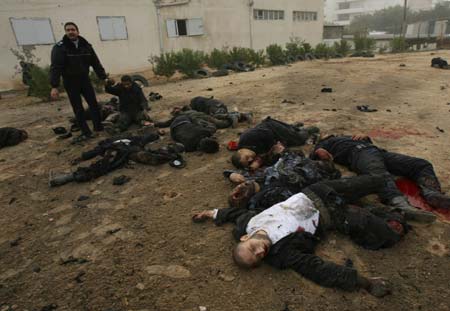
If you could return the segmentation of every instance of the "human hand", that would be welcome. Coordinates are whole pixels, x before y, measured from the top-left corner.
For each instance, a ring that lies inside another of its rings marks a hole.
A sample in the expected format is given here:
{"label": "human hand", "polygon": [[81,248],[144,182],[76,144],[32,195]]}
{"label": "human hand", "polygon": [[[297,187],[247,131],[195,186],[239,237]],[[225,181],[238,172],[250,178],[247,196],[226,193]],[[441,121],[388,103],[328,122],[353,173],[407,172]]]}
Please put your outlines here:
{"label": "human hand", "polygon": [[59,97],[59,92],[57,88],[52,88],[51,91],[50,96],[52,100],[57,100]]}
{"label": "human hand", "polygon": [[271,152],[272,150],[272,154],[280,154],[285,150],[285,146],[282,143],[278,141],[276,145],[273,146]]}
{"label": "human hand", "polygon": [[229,177],[230,181],[234,183],[239,184],[245,182],[246,180],[244,176],[240,174],[236,173],[232,173]]}
{"label": "human hand", "polygon": [[209,219],[213,219],[214,215],[214,210],[205,210],[201,212],[196,212],[192,217],[193,222],[198,223],[204,222],[208,220]]}
{"label": "human hand", "polygon": [[369,137],[366,135],[361,134],[357,134],[352,136],[352,140],[357,141],[359,141],[367,139]]}

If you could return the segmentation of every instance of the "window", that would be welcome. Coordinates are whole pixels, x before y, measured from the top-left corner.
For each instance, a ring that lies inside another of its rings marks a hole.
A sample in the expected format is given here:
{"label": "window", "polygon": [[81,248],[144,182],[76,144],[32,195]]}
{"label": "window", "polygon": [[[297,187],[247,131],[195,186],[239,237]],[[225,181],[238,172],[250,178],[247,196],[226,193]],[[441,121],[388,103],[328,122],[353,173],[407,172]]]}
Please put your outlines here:
{"label": "window", "polygon": [[317,12],[299,11],[293,11],[293,20],[296,21],[317,21],[318,16]]}
{"label": "window", "polygon": [[338,14],[338,21],[349,21],[350,19],[350,14]]}
{"label": "window", "polygon": [[339,10],[350,9],[350,2],[343,2],[338,4]]}
{"label": "window", "polygon": [[126,23],[125,17],[121,16],[116,17],[110,16],[104,16],[100,17],[97,17],[97,21],[99,29],[100,37],[102,41],[123,40],[127,40],[128,38]]}
{"label": "window", "polygon": [[56,43],[51,25],[50,19],[46,18],[10,18],[11,26],[15,35],[16,39],[18,45],[43,45]]}
{"label": "window", "polygon": [[166,20],[168,36],[170,38],[182,36],[199,36],[204,34],[203,24],[203,20],[200,18],[194,18],[192,19],[176,19],[178,20],[172,19]]}
{"label": "window", "polygon": [[254,19],[257,20],[284,20],[284,11],[280,10],[268,10],[254,9]]}

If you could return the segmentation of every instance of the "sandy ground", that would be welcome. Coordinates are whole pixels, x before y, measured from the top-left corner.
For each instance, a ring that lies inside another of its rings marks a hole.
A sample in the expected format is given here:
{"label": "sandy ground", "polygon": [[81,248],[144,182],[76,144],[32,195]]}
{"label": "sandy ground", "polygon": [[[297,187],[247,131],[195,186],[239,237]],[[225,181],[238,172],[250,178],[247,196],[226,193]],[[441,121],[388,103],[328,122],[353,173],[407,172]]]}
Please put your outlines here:
{"label": "sandy ground", "polygon": [[[374,252],[362,249],[343,236],[329,233],[317,252],[326,259],[342,263],[349,257],[365,275],[387,277],[394,287],[393,295],[379,300],[363,292],[349,293],[317,286],[291,271],[277,271],[266,265],[252,271],[242,271],[234,266],[230,257],[233,241],[230,226],[216,227],[211,224],[192,225],[190,216],[194,210],[226,207],[226,196],[232,186],[222,178],[221,171],[231,167],[229,153],[224,146],[216,155],[187,154],[188,167],[179,171],[166,165],[158,167],[135,165],[112,173],[91,183],[75,184],[49,189],[47,179],[49,170],[70,171],[70,161],[96,143],[80,147],[56,139],[50,128],[60,125],[66,126],[71,110],[67,100],[44,104],[26,97],[7,95],[1,101],[0,125],[26,128],[31,137],[26,142],[0,151],[0,310],[53,310],[41,308],[54,304],[58,310],[160,311],[198,310],[201,305],[210,310],[280,311],[325,310],[450,310],[450,225],[441,221],[428,225],[418,225],[394,248]],[[449,192],[450,71],[430,69],[431,52],[399,55],[379,56],[374,59],[349,59],[307,62],[205,80],[190,80],[167,84],[147,89],[163,94],[164,99],[153,104],[153,115],[157,120],[167,117],[170,108],[199,95],[213,95],[239,111],[254,111],[257,121],[268,115],[287,121],[302,121],[319,126],[326,133],[371,133],[378,144],[390,150],[426,158],[432,161],[445,191]],[[218,136],[223,145],[244,130],[247,124],[238,128],[219,131]],[[124,174],[133,178],[125,186],[112,186],[112,178]],[[354,106],[364,104],[379,109],[374,113],[358,112]],[[333,87],[333,93],[320,93],[322,86]],[[450,51],[435,52],[449,60]],[[88,201],[76,202],[80,195],[89,195]],[[71,257],[84,260],[66,262]],[[294,103],[281,103],[285,99]]]}

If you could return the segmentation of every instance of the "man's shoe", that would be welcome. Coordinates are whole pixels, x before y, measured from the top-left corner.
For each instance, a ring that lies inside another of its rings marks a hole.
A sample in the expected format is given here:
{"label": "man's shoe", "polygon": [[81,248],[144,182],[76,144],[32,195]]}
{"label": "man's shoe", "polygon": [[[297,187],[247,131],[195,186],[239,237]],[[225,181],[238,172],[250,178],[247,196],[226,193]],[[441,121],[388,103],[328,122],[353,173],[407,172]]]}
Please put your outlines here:
{"label": "man's shoe", "polygon": [[450,197],[446,195],[436,191],[437,192],[428,193],[428,194],[424,196],[426,202],[430,205],[435,208],[448,209],[450,209]]}
{"label": "man's shoe", "polygon": [[52,172],[50,172],[49,175],[49,185],[50,187],[54,187],[61,186],[70,182],[74,181],[74,177],[72,173],[70,174],[62,174],[54,176]]}
{"label": "man's shoe", "polygon": [[235,114],[230,114],[230,116],[229,117],[232,123],[231,124],[232,128],[236,128],[238,125],[239,119],[239,115]]}
{"label": "man's shoe", "polygon": [[92,133],[90,134],[83,134],[77,137],[76,137],[72,140],[71,144],[76,144],[84,142],[91,139],[95,137]]}
{"label": "man's shoe", "polygon": [[425,223],[433,223],[436,219],[436,215],[430,212],[421,210],[414,207],[410,205],[407,201],[405,197],[400,196],[392,199],[390,205],[402,211],[404,215],[406,220],[410,220]]}

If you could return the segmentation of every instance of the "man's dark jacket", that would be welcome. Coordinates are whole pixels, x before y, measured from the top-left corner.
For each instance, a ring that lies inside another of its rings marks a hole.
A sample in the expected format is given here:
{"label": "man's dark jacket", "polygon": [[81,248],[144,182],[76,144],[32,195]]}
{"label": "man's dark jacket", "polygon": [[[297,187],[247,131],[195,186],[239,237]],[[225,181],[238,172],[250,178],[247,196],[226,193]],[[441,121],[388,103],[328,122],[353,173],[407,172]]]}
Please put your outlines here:
{"label": "man's dark jacket", "polygon": [[77,49],[73,42],[65,35],[61,41],[60,41],[53,47],[51,55],[50,80],[51,86],[55,88],[59,86],[61,76],[65,79],[73,79],[88,78],[91,65],[99,79],[103,80],[107,78],[105,71],[98,58],[91,44],[81,36],[77,37],[79,41]]}
{"label": "man's dark jacket", "polygon": [[120,84],[114,85],[107,83],[104,90],[108,93],[119,97],[119,110],[121,113],[125,113],[131,116],[133,116],[142,111],[148,109],[148,102],[141,88],[133,81],[131,89],[127,90]]}

